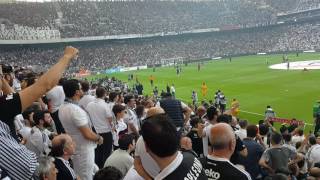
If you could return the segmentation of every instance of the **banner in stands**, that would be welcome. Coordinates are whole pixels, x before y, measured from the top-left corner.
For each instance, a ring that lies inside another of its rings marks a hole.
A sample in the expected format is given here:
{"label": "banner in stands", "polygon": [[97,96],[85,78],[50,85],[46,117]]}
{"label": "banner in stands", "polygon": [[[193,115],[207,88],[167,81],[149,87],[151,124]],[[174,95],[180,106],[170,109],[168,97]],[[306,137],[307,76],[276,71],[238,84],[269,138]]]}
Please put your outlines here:
{"label": "banner in stands", "polygon": [[304,121],[300,120],[295,120],[291,119],[279,118],[275,117],[273,118],[269,118],[269,121],[283,123],[290,124],[303,125],[305,124]]}
{"label": "banner in stands", "polygon": [[105,71],[105,73],[110,74],[118,72],[120,72],[120,68],[118,67],[114,68],[108,69]]}
{"label": "banner in stands", "polygon": [[75,74],[77,78],[85,77],[91,75],[91,72],[89,70],[82,68],[81,68],[78,73]]}

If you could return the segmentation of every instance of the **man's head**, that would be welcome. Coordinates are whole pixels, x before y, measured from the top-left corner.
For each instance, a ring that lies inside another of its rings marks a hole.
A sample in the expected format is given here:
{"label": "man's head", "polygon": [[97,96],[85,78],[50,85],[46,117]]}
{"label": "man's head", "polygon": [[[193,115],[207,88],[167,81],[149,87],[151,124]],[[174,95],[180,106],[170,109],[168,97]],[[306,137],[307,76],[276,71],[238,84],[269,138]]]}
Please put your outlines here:
{"label": "man's head", "polygon": [[95,175],[94,174],[93,180],[121,180],[123,176],[121,172],[121,171],[116,168],[111,166],[108,166],[104,168],[99,170]]}
{"label": "man's head", "polygon": [[239,125],[242,129],[246,129],[248,125],[248,121],[246,120],[240,120],[239,123]]}
{"label": "man's head", "polygon": [[314,145],[317,144],[317,140],[315,136],[310,136],[309,139],[309,143],[310,145]]}
{"label": "man's head", "polygon": [[66,97],[69,98],[75,98],[76,100],[80,100],[80,99],[83,95],[83,93],[80,82],[79,81],[75,79],[70,79],[72,80],[66,80],[63,84],[63,89]]}
{"label": "man's head", "polygon": [[196,114],[200,117],[202,117],[206,112],[206,108],[205,110],[204,106],[199,106],[197,109],[197,110]]}
{"label": "man's head", "polygon": [[192,150],[192,142],[190,138],[188,137],[182,137],[180,140],[180,148],[183,149],[188,150]]}
{"label": "man's head", "polygon": [[292,137],[293,136],[289,133],[286,133],[282,135],[285,142],[289,143],[291,141]]}
{"label": "man's head", "polygon": [[121,150],[125,150],[129,152],[132,152],[135,148],[135,141],[134,136],[133,136],[129,134],[125,134],[121,136],[120,137],[118,141],[119,147]]}
{"label": "man's head", "polygon": [[56,180],[57,176],[57,172],[58,172],[56,168],[55,167],[54,160],[53,158],[49,156],[50,157],[44,156],[46,157],[40,157],[39,160],[39,165],[37,170],[39,177],[40,180]]}
{"label": "man's head", "polygon": [[119,97],[118,93],[114,92],[110,92],[109,97],[109,101],[112,102],[116,102],[117,101]]}
{"label": "man's head", "polygon": [[202,122],[202,120],[197,116],[193,117],[192,117],[190,121],[190,126],[191,124],[192,128],[198,128],[199,124],[203,123]]}
{"label": "man's head", "polygon": [[160,107],[153,107],[151,108],[147,111],[146,118],[150,117],[157,114],[163,114],[166,112]]}
{"label": "man's head", "polygon": [[136,102],[135,97],[133,95],[129,94],[130,95],[126,95],[124,98],[124,102],[127,106],[131,108],[135,108]]}
{"label": "man's head", "polygon": [[258,131],[258,127],[255,125],[248,125],[246,129],[247,131],[247,137],[250,138],[255,138],[257,135]]}
{"label": "man's head", "polygon": [[34,112],[33,116],[33,120],[35,124],[35,125],[39,125],[45,127],[50,127],[52,122],[52,118],[49,112],[47,111],[42,111],[38,110]]}
{"label": "man's head", "polygon": [[159,158],[163,158],[168,157],[173,155],[178,151],[179,145],[179,136],[176,130],[176,128],[167,115],[163,114],[158,114],[152,116],[145,120],[145,121],[142,126],[142,135],[146,145],[147,152],[153,157]]}
{"label": "man's head", "polygon": [[220,123],[224,123],[231,124],[232,120],[232,116],[227,114],[221,114],[223,115],[219,115],[217,119],[217,122]]}
{"label": "man's head", "polygon": [[113,107],[112,112],[113,110],[114,115],[118,118],[123,118],[123,117],[125,114],[125,107],[124,106],[119,104],[115,104]]}
{"label": "man's head", "polygon": [[219,115],[219,112],[217,108],[213,106],[210,106],[207,110],[207,116],[209,121],[211,121],[216,120]]}
{"label": "man's head", "polygon": [[274,132],[273,134],[272,132],[271,139],[271,144],[274,145],[279,145],[280,144],[282,139],[282,135],[276,132]]}
{"label": "man's head", "polygon": [[81,81],[81,87],[83,92],[85,93],[89,91],[90,85],[88,81]]}
{"label": "man's head", "polygon": [[210,130],[210,141],[213,151],[213,152],[215,155],[230,159],[230,158],[234,151],[236,143],[235,135],[233,130],[230,125],[229,125],[225,123],[220,123],[213,125],[213,126]]}
{"label": "man's head", "polygon": [[75,152],[76,145],[72,138],[68,135],[66,134],[62,134],[53,138],[52,142],[51,155],[55,157],[63,157],[70,158]]}
{"label": "man's head", "polygon": [[104,99],[106,95],[106,91],[107,92],[105,88],[101,87],[98,87],[96,90],[96,97],[102,99]]}

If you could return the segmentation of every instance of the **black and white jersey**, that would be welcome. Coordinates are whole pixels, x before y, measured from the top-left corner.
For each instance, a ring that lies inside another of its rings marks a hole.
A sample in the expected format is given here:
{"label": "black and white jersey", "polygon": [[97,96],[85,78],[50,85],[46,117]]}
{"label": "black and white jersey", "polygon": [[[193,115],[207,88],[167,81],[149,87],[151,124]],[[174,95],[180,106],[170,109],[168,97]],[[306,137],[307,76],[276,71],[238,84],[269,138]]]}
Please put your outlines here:
{"label": "black and white jersey", "polygon": [[245,171],[237,167],[228,160],[229,159],[215,157],[207,155],[209,156],[206,157],[201,159],[201,162],[204,169],[205,173],[208,178],[208,180],[229,180],[233,179],[240,180],[251,180],[250,174]]}

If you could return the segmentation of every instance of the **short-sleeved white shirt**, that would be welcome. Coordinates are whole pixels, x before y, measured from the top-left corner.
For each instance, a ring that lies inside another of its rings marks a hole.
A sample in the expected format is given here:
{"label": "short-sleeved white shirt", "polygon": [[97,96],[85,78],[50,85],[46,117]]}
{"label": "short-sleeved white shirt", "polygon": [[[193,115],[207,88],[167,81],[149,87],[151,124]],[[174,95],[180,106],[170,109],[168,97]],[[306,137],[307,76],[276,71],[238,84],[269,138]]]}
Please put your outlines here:
{"label": "short-sleeved white shirt", "polygon": [[320,162],[320,145],[316,144],[312,146],[311,146],[306,155],[308,161],[311,165],[311,167],[313,167],[315,163]]}
{"label": "short-sleeved white shirt", "polygon": [[52,112],[56,112],[63,103],[65,99],[65,96],[64,91],[62,86],[55,86],[55,87],[48,92],[47,92],[46,96],[50,101],[52,106],[51,109],[52,107]]}
{"label": "short-sleeved white shirt", "polygon": [[[128,113],[126,114],[124,118],[124,122],[128,124],[133,124],[134,126],[137,130],[138,132],[140,128],[140,123],[138,118],[137,117],[136,113],[132,110],[131,109],[127,109]],[[134,132],[129,128],[131,127],[128,127],[128,132],[129,134],[132,133]]]}
{"label": "short-sleeved white shirt", "polygon": [[89,114],[95,129],[97,133],[104,133],[111,132],[111,125],[109,121],[108,122],[108,118],[112,118],[112,114],[107,103],[102,99],[98,98],[97,98],[92,102],[91,102],[87,105],[86,109]]}
{"label": "short-sleeved white shirt", "polygon": [[95,99],[95,97],[91,95],[87,94],[88,95],[85,95],[80,99],[79,104],[81,107],[86,109],[86,108],[89,103],[94,101]]}
{"label": "short-sleeved white shirt", "polygon": [[63,104],[62,104],[59,110],[59,118],[65,130],[72,138],[76,143],[76,150],[81,148],[82,147],[96,147],[96,146],[95,142],[86,139],[81,133],[79,129],[81,127],[90,127],[90,120],[86,112],[79,106],[75,104],[69,103],[65,103]]}
{"label": "short-sleeved white shirt", "polygon": [[142,136],[140,136],[137,141],[136,143],[135,156],[140,158],[140,159],[142,163],[143,167],[148,174],[152,177],[154,178],[155,177],[159,174],[160,170],[159,166],[157,164],[152,158],[146,151],[145,144]]}

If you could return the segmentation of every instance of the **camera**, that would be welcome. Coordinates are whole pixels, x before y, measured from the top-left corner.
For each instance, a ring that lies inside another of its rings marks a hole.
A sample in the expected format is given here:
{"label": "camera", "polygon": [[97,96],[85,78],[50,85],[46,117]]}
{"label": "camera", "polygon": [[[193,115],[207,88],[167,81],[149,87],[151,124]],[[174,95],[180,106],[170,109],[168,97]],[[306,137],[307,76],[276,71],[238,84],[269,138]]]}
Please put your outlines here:
{"label": "camera", "polygon": [[2,72],[5,74],[9,74],[13,72],[13,67],[8,65],[2,65]]}

